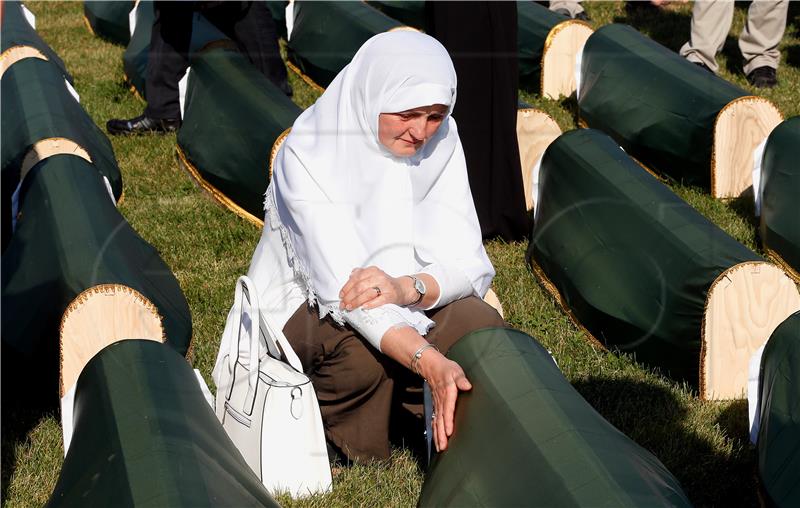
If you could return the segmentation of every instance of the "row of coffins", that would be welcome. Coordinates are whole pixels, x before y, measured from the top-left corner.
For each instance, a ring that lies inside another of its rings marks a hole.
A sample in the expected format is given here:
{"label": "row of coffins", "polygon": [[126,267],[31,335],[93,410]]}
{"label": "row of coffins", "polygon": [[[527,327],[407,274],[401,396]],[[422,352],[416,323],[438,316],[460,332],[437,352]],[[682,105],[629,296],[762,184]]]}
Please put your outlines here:
{"label": "row of coffins", "polygon": [[109,284],[92,287],[80,294],[68,307],[61,323],[60,336],[62,393],[74,393],[74,405],[69,408],[72,426],[65,438],[65,459],[55,487],[47,506],[126,506],[147,507],[278,506],[249,467],[220,424],[187,361],[174,349],[163,343],[168,332],[162,324],[161,312],[140,293],[125,285]]}
{"label": "row of coffins", "polygon": [[751,95],[746,91],[700,68],[628,26],[613,24],[602,27],[589,37],[581,53],[581,68],[577,95],[580,120],[583,124],[606,132],[628,153],[649,169],[687,183],[709,188],[715,198],[736,198],[752,190],[753,151],[782,119],[780,111],[767,99]]}
{"label": "row of coffins", "polygon": [[[736,347],[730,348],[728,332],[740,324],[731,322],[731,316],[726,314],[725,309],[727,305],[736,305],[740,294],[744,293],[743,301],[749,302],[748,298],[759,291],[740,290],[749,285],[754,285],[760,288],[767,287],[766,293],[772,295],[771,290],[784,291],[787,296],[788,308],[794,303],[793,296],[796,297],[796,289],[793,294],[786,286],[785,279],[779,272],[775,272],[773,268],[754,257],[752,253],[742,251],[743,247],[737,244],[730,259],[721,256],[722,261],[716,260],[719,266],[706,266],[702,264],[710,259],[709,264],[713,265],[714,257],[710,256],[698,265],[703,265],[699,270],[706,278],[706,287],[704,288],[702,282],[688,290],[687,294],[694,292],[687,300],[695,300],[689,303],[683,302],[683,305],[694,306],[694,316],[687,321],[695,321],[694,326],[678,323],[671,323],[676,327],[684,326],[684,330],[689,328],[696,338],[701,327],[697,324],[697,316],[701,315],[702,327],[701,335],[705,335],[706,330],[712,330],[708,332],[710,345],[717,346],[714,352],[707,352],[699,351],[700,340],[692,344],[692,339],[687,340],[685,344],[672,344],[676,350],[667,356],[666,368],[681,376],[692,376],[691,362],[699,363],[702,361],[712,363],[716,361],[716,369],[708,369],[713,370],[706,379],[705,367],[695,369],[701,371],[694,374],[695,379],[699,373],[701,377],[700,383],[705,395],[716,397],[737,396],[741,394],[741,387],[742,383],[739,379],[739,369],[723,369],[719,367],[726,363],[726,355],[735,357],[737,367],[742,365],[743,361],[749,360],[749,354],[754,350],[754,344],[763,343],[764,330],[753,333],[746,338],[752,342],[747,344],[739,352]],[[231,190],[220,192],[215,196],[221,201],[228,201],[229,207],[241,213],[247,208],[239,205],[246,203],[246,198],[242,196],[236,196],[243,190],[252,190],[252,184],[242,185],[246,178],[234,173],[239,169],[235,167],[232,174],[230,169],[215,174],[214,167],[224,167],[224,161],[231,158],[227,156],[215,154],[207,151],[204,155],[202,143],[198,141],[202,135],[201,131],[195,130],[193,134],[189,131],[182,142],[179,134],[179,153],[182,159],[190,169],[195,176],[200,175],[199,181],[205,181],[209,186],[203,185],[214,194],[214,189],[218,190],[232,182]],[[202,108],[192,108],[188,106],[193,99],[197,104],[207,104],[208,97],[211,97],[211,85],[216,82],[221,87],[222,78],[213,70],[216,65],[226,66],[229,73],[233,68],[233,75],[240,76],[246,76],[249,72],[254,73],[255,69],[245,70],[248,65],[241,65],[248,63],[240,56],[228,51],[212,50],[193,58],[193,62],[198,62],[198,73],[198,77],[190,76],[189,80],[190,84],[187,96],[187,120],[193,109],[198,110],[198,119],[204,118]],[[523,160],[523,168],[530,168],[530,161],[538,160],[538,155],[543,151],[543,147],[550,143],[560,132],[557,125],[547,117],[529,109],[522,109],[518,118],[518,131],[524,131],[527,124],[529,130],[537,133],[539,139],[529,144],[538,148],[530,149],[527,160],[521,142],[521,151],[520,155]],[[260,169],[249,174],[256,178],[251,182],[258,182],[265,188],[269,180],[269,163],[264,161],[269,159],[266,146],[270,148],[269,154],[273,154],[275,146],[269,143],[260,143],[261,152],[252,159],[257,162],[252,166],[261,165]],[[724,247],[730,247],[733,240],[729,238],[725,239],[717,233],[713,234],[707,232],[709,225],[700,225],[694,235],[690,234],[690,238],[700,235],[709,237],[712,250],[718,245]],[[739,282],[733,292],[733,296],[722,294],[718,299],[707,293],[713,293],[711,286],[716,286],[720,279],[727,280],[730,275]],[[285,101],[285,107],[277,109],[282,113],[287,115],[283,122],[279,119],[274,125],[270,124],[270,131],[282,132],[282,127],[290,125],[300,111]],[[768,296],[768,301],[762,305],[769,309],[768,313],[770,322],[765,328],[774,327],[778,315],[785,315],[786,311],[781,309],[781,305],[775,305],[772,296]],[[649,343],[651,337],[656,335],[655,331],[647,330],[637,338],[643,341],[634,340],[634,347],[644,344],[646,346],[643,350],[647,351],[649,347],[663,347],[659,342],[670,342],[662,340],[662,336],[652,340],[655,345]],[[697,294],[700,294],[700,302],[705,298],[709,301],[718,300],[723,303],[708,304],[717,311],[709,312],[702,304],[700,313],[697,312]],[[261,211],[260,194],[256,200],[254,195],[250,200],[249,208],[256,210],[256,215],[249,213],[257,222]],[[266,104],[271,101],[278,102],[285,98],[267,92],[267,101],[263,97],[259,100]],[[251,103],[245,100],[243,105],[237,105],[237,109],[251,109],[259,102]],[[530,197],[532,206],[533,197],[537,194],[533,189],[535,181],[531,178],[530,183],[531,191],[526,194]],[[733,395],[721,395],[722,391],[734,385],[740,389],[734,388]],[[752,265],[753,270],[748,274],[742,272],[740,265]],[[667,201],[663,210],[673,207],[682,208],[675,203]],[[242,78],[242,83],[249,83],[252,87],[253,77]],[[191,122],[198,129],[203,129],[203,121]],[[545,133],[541,132],[541,125],[548,125],[552,128]],[[683,218],[690,224],[696,222],[697,217]],[[248,146],[241,144],[244,151],[253,151],[252,145]],[[683,203],[684,210],[680,212],[687,216],[687,204]],[[719,273],[712,278],[707,274],[715,270]],[[668,323],[673,316],[665,316],[664,323]],[[757,275],[763,270],[767,274],[764,278]],[[438,485],[437,480],[432,483],[427,481],[426,485]],[[241,118],[238,112],[230,118]],[[677,316],[683,320],[683,315],[678,311]],[[441,484],[443,485],[452,480],[443,480]],[[443,467],[443,471],[450,471],[449,467]],[[427,492],[433,491],[431,487],[426,487]],[[236,147],[236,142],[226,143]],[[632,297],[629,302],[639,302]],[[315,51],[305,52],[313,56]],[[623,311],[631,312],[630,306]],[[657,284],[665,285],[665,281],[663,280]],[[197,155],[188,155],[194,151]],[[728,266],[724,266],[726,262],[731,262]],[[233,181],[228,179],[233,174]],[[238,63],[230,65],[238,59]],[[658,274],[659,267],[655,264]],[[747,324],[752,325],[753,319]],[[617,328],[625,329],[624,325]],[[202,101],[199,97],[206,97]],[[309,65],[308,70],[314,67]],[[760,338],[753,339],[754,335]],[[324,69],[324,64],[319,66]],[[441,457],[451,456],[446,454]],[[263,96],[263,90],[259,91]],[[543,181],[549,181],[546,177]],[[668,262],[669,266],[674,262]],[[237,154],[241,156],[242,151]],[[525,174],[532,174],[532,171]],[[539,127],[529,127],[535,125]],[[543,174],[548,173],[543,170]],[[644,294],[654,294],[645,292]],[[669,324],[664,327],[669,328]],[[708,320],[708,324],[704,321]],[[722,324],[718,324],[721,320]],[[424,495],[423,499],[427,499]]]}
{"label": "row of coffins", "polygon": [[[380,32],[402,29],[425,30],[425,1],[322,2],[296,0],[290,7],[287,43],[288,65],[313,87],[319,89],[327,87],[335,76],[351,59],[360,46],[370,37]],[[541,92],[542,96],[557,99],[561,96],[570,96],[575,90],[574,57],[592,32],[591,26],[581,21],[571,20],[532,1],[517,1],[518,19],[518,49],[520,81],[524,86]]]}
{"label": "row of coffins", "polygon": [[[530,493],[523,482],[516,482],[512,490],[499,481],[497,473],[515,471],[526,476],[532,469],[541,472],[547,480],[547,494],[542,495],[541,502],[570,502],[601,498],[632,506],[644,502],[689,505],[679,484],[657,459],[614,429],[585,402],[561,375],[549,355],[529,337],[519,332],[493,330],[464,340],[464,358],[458,357],[458,348],[452,353],[477,380],[481,372],[506,372],[506,383],[517,384],[517,390],[530,395],[524,397],[513,391],[496,396],[490,378],[485,379],[486,392],[477,391],[459,406],[459,419],[471,422],[481,419],[487,403],[506,414],[502,427],[517,429],[505,445],[519,450],[513,462],[501,452],[474,462],[472,475],[483,477],[494,471],[486,490],[469,502],[474,503],[487,499],[491,502],[528,502]],[[281,139],[281,135],[301,111],[236,52],[218,48],[200,52],[193,59],[188,81],[184,124],[178,136],[180,157],[195,178],[219,200],[232,209],[254,221],[261,216],[263,192],[269,181],[270,160]],[[453,497],[455,468],[444,462],[426,482],[421,504],[463,504],[467,498]],[[520,129],[539,136],[538,124],[544,123],[558,131],[531,144],[527,157],[534,160],[544,145],[560,132],[552,119],[535,110],[524,108],[520,110]],[[452,456],[461,462],[460,454],[473,452],[480,434],[467,434],[471,424],[464,422],[464,444],[454,441],[449,452],[439,460]],[[207,140],[219,137],[219,121],[225,125],[226,141],[211,145]],[[536,422],[541,411],[553,416],[549,426],[542,428]],[[232,103],[212,100],[222,95],[235,98]],[[531,444],[520,449],[513,439]],[[562,434],[557,443],[553,443],[554,433]],[[572,474],[568,480],[559,479],[561,474]],[[471,410],[468,401],[474,399],[477,405]],[[552,460],[561,456],[560,464],[552,465]],[[594,474],[590,482],[586,482],[586,473]],[[564,396],[549,397],[555,390]],[[583,458],[576,467],[574,456]],[[508,354],[512,350],[520,352],[517,357]],[[521,412],[528,415],[514,422]]]}
{"label": "row of coffins", "polygon": [[[1,78],[3,111],[2,119],[2,154],[4,241],[2,257],[2,334],[5,376],[25,379],[26,397],[55,395],[60,360],[66,357],[58,342],[62,314],[72,300],[88,288],[106,284],[123,284],[146,296],[163,316],[166,342],[182,355],[190,349],[191,323],[188,306],[175,277],[152,246],[139,237],[115,207],[122,194],[122,179],[110,142],[95,125],[65,82],[63,67],[51,58],[29,57],[16,60],[6,67]],[[5,3],[2,34],[25,32],[24,18],[15,14],[23,12],[19,3]],[[62,416],[71,412],[71,394],[62,392]],[[42,46],[42,54],[53,52]]]}
{"label": "row of coffins", "polygon": [[800,295],[793,281],[781,270],[736,241],[688,205],[626,154],[610,137],[592,128],[565,133],[549,145],[541,159],[539,178],[539,199],[535,207],[535,221],[527,256],[534,273],[574,321],[601,345],[635,354],[637,360],[661,369],[674,378],[687,380],[699,388],[702,399],[736,399],[744,394],[749,360],[780,322],[800,307]]}

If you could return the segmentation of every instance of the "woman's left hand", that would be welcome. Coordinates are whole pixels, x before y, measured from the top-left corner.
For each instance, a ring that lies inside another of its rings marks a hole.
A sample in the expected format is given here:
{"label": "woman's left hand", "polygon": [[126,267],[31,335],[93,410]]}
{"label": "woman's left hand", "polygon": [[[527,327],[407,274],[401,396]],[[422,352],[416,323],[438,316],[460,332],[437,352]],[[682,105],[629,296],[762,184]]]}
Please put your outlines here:
{"label": "woman's left hand", "polygon": [[402,306],[408,304],[412,301],[405,292],[405,286],[414,287],[409,284],[402,284],[404,277],[392,278],[378,267],[370,266],[370,267],[354,269],[349,279],[339,293],[340,300],[340,308],[351,310],[361,307],[368,309],[391,303]]}
{"label": "woman's left hand", "polygon": [[454,430],[454,414],[459,391],[469,391],[472,387],[463,370],[456,362],[448,359],[435,350],[428,349],[423,355],[419,363],[419,372],[427,381],[430,386],[433,399],[433,405],[434,413],[432,422],[433,442],[439,452],[444,451],[447,447],[448,441]]}

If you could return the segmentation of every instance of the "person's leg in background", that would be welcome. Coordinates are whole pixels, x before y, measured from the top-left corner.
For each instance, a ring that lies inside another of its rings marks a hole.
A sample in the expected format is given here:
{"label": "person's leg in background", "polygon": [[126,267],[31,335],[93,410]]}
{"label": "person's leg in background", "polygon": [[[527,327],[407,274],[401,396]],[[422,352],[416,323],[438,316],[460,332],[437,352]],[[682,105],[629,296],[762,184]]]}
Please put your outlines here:
{"label": "person's leg in background", "polygon": [[194,2],[155,1],[153,5],[155,13],[148,56],[145,90],[147,97],[147,104],[144,114],[129,120],[113,119],[108,121],[107,128],[110,134],[136,134],[150,132],[171,132],[180,128],[181,118],[178,85],[188,66],[188,52],[191,39]]}
{"label": "person's leg in background", "polygon": [[246,1],[244,2],[225,2],[203,11],[204,16],[229,37],[237,43],[240,49],[256,67],[263,74],[286,94],[291,95],[292,91],[288,84],[287,71],[279,52],[278,37],[275,25],[268,8],[263,1]]}
{"label": "person's leg in background", "polygon": [[789,3],[787,0],[754,0],[748,10],[747,22],[739,37],[739,45],[744,61],[743,69],[750,83],[757,87],[774,87],[777,83],[777,69],[779,65],[780,57],[778,46],[783,36],[786,27]]}
{"label": "person's leg in background", "polygon": [[690,40],[680,48],[680,55],[691,62],[702,66],[716,74],[719,68],[715,57],[721,50],[731,27],[734,11],[734,2],[725,0],[699,0],[694,2],[692,15]]}

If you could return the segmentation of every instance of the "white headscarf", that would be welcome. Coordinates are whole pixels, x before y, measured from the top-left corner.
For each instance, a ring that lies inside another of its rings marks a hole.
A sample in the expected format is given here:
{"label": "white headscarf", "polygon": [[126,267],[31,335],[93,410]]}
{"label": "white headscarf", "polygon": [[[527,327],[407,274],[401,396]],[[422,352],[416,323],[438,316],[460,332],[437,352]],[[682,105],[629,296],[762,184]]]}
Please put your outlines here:
{"label": "white headscarf", "polygon": [[[305,282],[310,302],[320,304],[320,316],[330,313],[341,323],[338,294],[354,268],[375,265],[394,277],[417,272],[417,266],[439,263],[458,268],[467,276],[477,295],[484,296],[495,273],[482,245],[480,229],[469,186],[464,156],[454,120],[450,117],[456,96],[456,74],[446,49],[432,37],[417,32],[399,31],[376,35],[367,41],[313,106],[300,115],[277,156],[271,185],[267,198],[267,208],[276,207],[293,267]],[[395,158],[378,140],[379,113],[399,112],[431,104],[446,104],[449,112],[434,136],[413,157]]]}

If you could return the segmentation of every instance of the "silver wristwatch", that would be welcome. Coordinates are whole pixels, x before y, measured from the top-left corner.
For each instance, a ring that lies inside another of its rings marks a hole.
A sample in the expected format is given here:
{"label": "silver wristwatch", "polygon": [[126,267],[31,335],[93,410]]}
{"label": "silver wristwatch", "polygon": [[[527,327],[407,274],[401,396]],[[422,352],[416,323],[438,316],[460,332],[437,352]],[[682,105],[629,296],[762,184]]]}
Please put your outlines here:
{"label": "silver wristwatch", "polygon": [[412,307],[420,303],[424,297],[426,293],[426,287],[424,282],[413,275],[406,275],[412,279],[414,288],[417,292],[419,296],[415,301],[407,305],[407,307]]}

